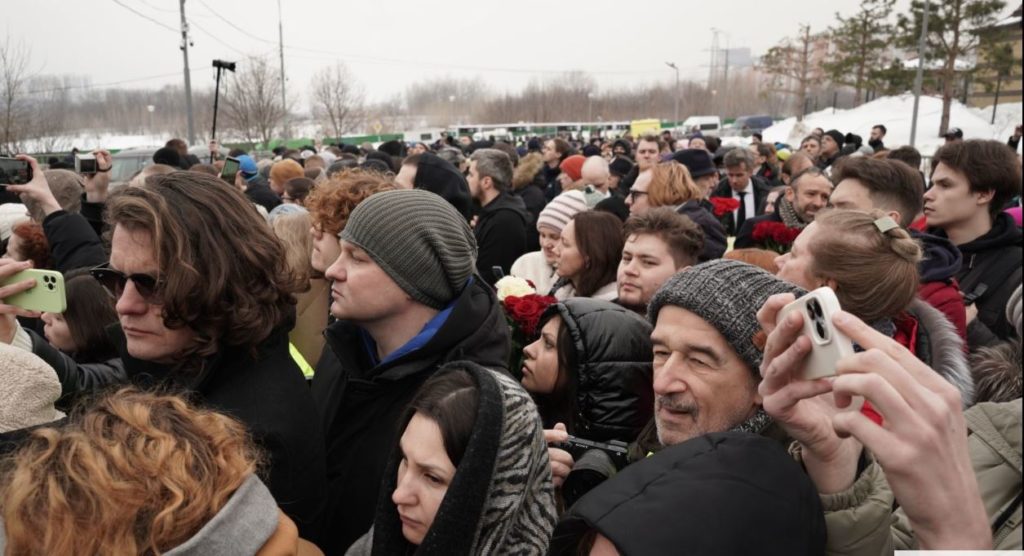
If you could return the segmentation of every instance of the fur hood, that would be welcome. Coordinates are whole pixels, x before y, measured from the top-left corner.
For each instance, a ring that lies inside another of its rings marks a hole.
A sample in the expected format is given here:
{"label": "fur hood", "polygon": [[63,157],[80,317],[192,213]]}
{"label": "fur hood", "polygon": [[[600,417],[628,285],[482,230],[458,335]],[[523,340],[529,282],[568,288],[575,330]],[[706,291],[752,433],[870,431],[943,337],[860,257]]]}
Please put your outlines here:
{"label": "fur hood", "polygon": [[539,153],[529,153],[520,160],[514,171],[512,183],[513,185],[513,190],[519,190],[533,182],[537,174],[544,165],[542,157]]}
{"label": "fur hood", "polygon": [[915,299],[908,309],[908,313],[919,321],[915,355],[960,391],[965,409],[973,405],[975,396],[974,379],[967,362],[963,341],[945,315],[921,299]]}

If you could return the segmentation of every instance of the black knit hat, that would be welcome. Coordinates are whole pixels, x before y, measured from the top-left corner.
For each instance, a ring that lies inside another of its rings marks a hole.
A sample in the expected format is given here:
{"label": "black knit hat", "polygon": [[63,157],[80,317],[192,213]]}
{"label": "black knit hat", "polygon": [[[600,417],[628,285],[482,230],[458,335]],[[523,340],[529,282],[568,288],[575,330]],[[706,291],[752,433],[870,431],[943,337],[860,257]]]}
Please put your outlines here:
{"label": "black knit hat", "polygon": [[468,185],[465,178],[457,168],[449,162],[431,153],[422,153],[417,167],[417,171],[414,181],[414,187],[435,193],[449,202],[467,221],[471,218],[472,202]]}
{"label": "black knit hat", "polygon": [[704,149],[684,149],[674,153],[671,159],[687,167],[691,175],[694,179],[713,174],[717,172],[716,167],[710,153]]}
{"label": "black knit hat", "polygon": [[843,146],[845,142],[845,137],[839,130],[833,129],[826,132],[825,135],[829,136],[836,142],[839,148]]}
{"label": "black knit hat", "polygon": [[154,163],[167,165],[176,168],[183,168],[183,163],[179,152],[175,149],[171,147],[164,147],[159,149],[154,153],[153,158]]}
{"label": "black knit hat", "polygon": [[616,156],[609,164],[609,171],[611,175],[622,177],[626,176],[632,169],[634,165],[633,161],[627,157],[623,156]]}
{"label": "black knit hat", "polygon": [[762,349],[755,340],[755,336],[761,329],[755,314],[772,294],[792,293],[799,297],[805,293],[802,289],[778,278],[758,267],[738,261],[722,259],[696,265],[673,276],[656,292],[649,305],[648,318],[655,326],[661,309],[665,305],[678,306],[697,315],[721,333],[754,374],[759,373],[762,357]]}

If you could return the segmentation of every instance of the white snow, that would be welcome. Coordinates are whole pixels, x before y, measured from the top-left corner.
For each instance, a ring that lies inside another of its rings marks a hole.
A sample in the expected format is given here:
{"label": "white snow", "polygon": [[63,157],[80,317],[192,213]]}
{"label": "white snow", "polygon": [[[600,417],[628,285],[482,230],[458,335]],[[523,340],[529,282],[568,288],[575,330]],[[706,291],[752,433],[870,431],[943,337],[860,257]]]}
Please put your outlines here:
{"label": "white snow", "polygon": [[[884,142],[888,149],[909,144],[914,99],[911,93],[897,96],[883,97],[849,110],[836,109],[834,114],[832,108],[809,114],[799,124],[794,116],[778,122],[763,132],[764,141],[788,143],[796,148],[802,139],[818,126],[825,130],[836,129],[845,134],[851,132],[861,136],[866,144],[872,127],[877,124],[884,124],[888,130]],[[963,130],[965,138],[979,138],[1006,141],[1015,126],[1021,123],[1021,106],[1000,105],[997,111],[996,125],[990,124],[991,108],[975,109],[954,101],[950,110],[950,127],[958,127]],[[944,139],[938,136],[942,107],[941,97],[922,96],[920,102],[916,142],[916,147],[925,157],[929,156],[944,143]]]}

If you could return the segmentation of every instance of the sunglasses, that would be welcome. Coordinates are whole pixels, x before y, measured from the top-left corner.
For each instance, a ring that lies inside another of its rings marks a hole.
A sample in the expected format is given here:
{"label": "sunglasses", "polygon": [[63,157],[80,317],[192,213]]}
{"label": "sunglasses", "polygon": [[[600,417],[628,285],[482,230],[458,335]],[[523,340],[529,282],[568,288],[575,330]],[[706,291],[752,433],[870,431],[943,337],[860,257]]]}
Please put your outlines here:
{"label": "sunglasses", "polygon": [[124,292],[125,286],[129,280],[133,283],[137,292],[148,303],[157,304],[161,302],[158,288],[161,284],[155,277],[145,274],[126,274],[110,267],[109,263],[90,269],[90,274],[116,299],[120,299]]}

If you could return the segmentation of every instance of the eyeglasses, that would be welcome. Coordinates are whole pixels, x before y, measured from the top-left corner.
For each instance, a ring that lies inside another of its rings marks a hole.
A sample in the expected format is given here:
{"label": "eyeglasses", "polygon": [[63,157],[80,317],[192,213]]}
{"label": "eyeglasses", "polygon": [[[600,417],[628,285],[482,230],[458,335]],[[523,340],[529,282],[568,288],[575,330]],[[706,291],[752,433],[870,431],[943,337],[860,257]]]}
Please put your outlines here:
{"label": "eyeglasses", "polygon": [[125,287],[128,281],[132,282],[140,296],[148,303],[155,304],[161,303],[160,295],[157,290],[161,284],[157,278],[146,274],[133,274],[127,275],[110,267],[109,263],[90,269],[90,274],[116,299],[120,299],[124,292]]}
{"label": "eyeglasses", "polygon": [[639,197],[649,194],[645,191],[631,190],[629,195],[631,202],[636,203]]}

